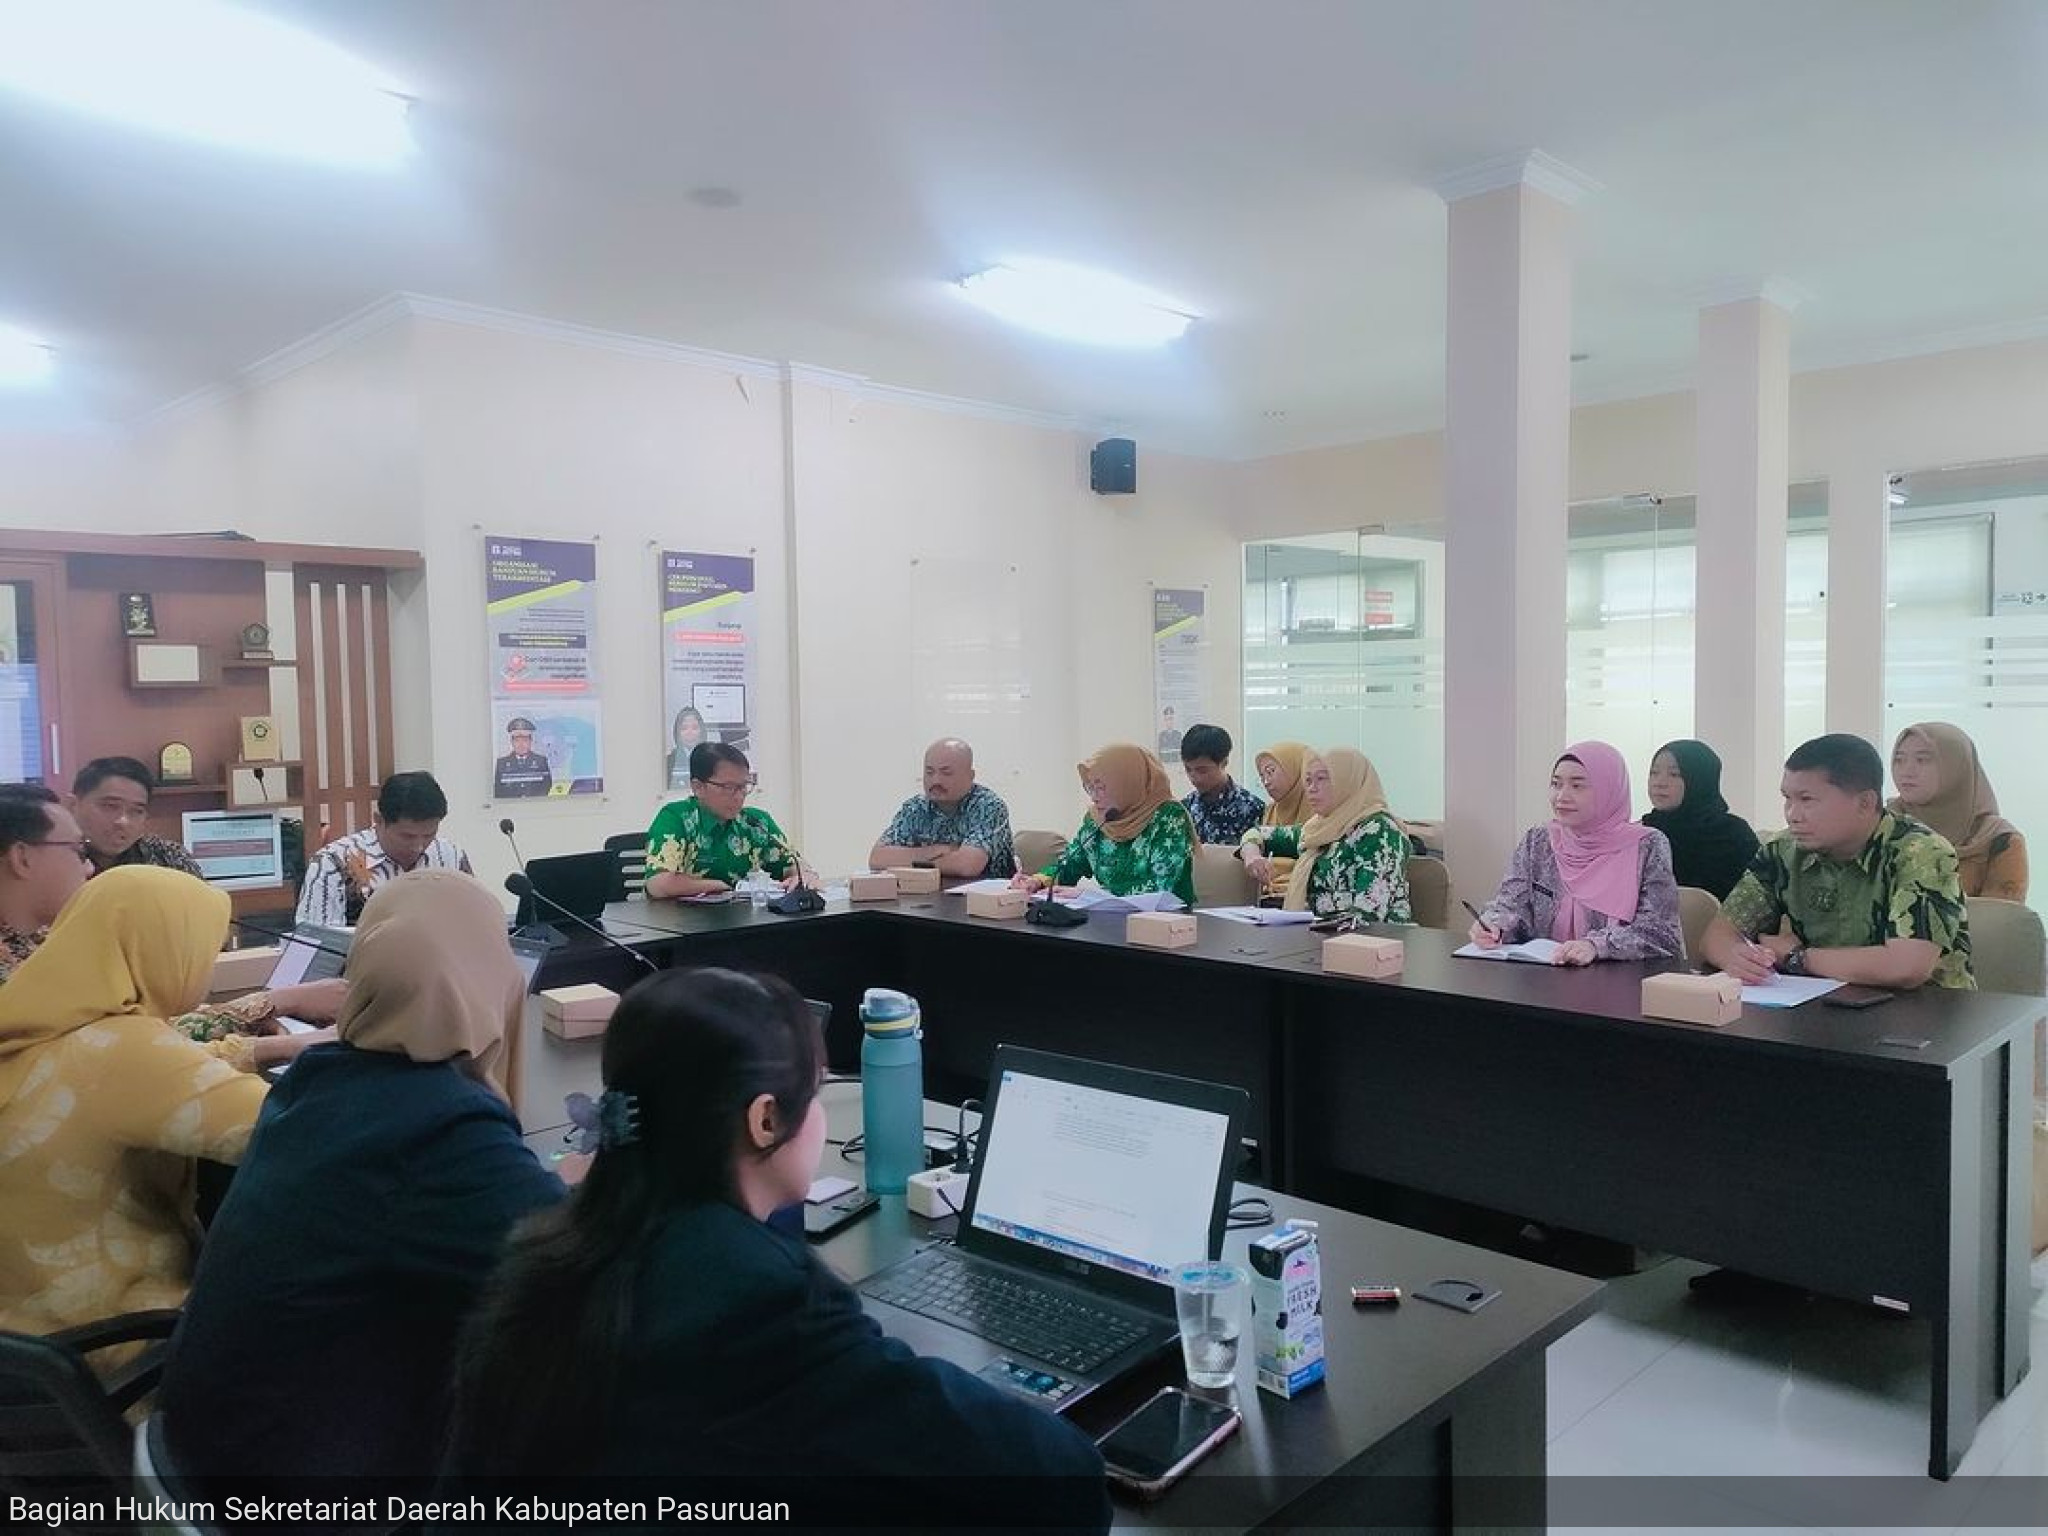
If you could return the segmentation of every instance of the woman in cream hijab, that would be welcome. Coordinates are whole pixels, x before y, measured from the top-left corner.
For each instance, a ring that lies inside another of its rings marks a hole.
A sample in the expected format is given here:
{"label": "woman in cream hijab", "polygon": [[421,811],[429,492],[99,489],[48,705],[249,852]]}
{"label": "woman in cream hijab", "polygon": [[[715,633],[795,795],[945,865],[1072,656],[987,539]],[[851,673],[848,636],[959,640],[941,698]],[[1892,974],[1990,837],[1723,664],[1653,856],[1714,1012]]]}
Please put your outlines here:
{"label": "woman in cream hijab", "polygon": [[2025,902],[2029,884],[2027,855],[2023,835],[1999,811],[1997,798],[1981,765],[1974,742],[1962,729],[1944,722],[1925,722],[1905,726],[1896,741],[1892,757],[1892,774],[1898,794],[1887,807],[1923,823],[1951,843],[1957,854],[1959,879],[1965,896]]}
{"label": "woman in cream hijab", "polygon": [[159,1397],[170,1445],[184,1471],[202,1478],[429,1477],[436,1468],[457,1331],[518,1219],[561,1200],[564,1188],[524,1144],[510,1105],[527,986],[508,945],[500,902],[472,876],[453,870],[414,870],[381,885],[367,903],[348,959],[349,992],[337,1023],[338,1042],[308,1049],[270,1095],[247,1158],[211,1228]]}
{"label": "woman in cream hijab", "polygon": [[229,924],[227,896],[176,870],[131,865],[107,870],[70,900],[42,945],[0,990],[0,1270],[0,1328],[42,1334],[134,1310],[177,1307],[185,1298],[198,1231],[194,1215],[195,1159],[239,1162],[264,1099],[264,1083],[232,1069],[168,1026],[202,998]]}
{"label": "woman in cream hijab", "polygon": [[1285,887],[1284,906],[1290,910],[1309,910],[1323,917],[1349,915],[1375,922],[1410,922],[1412,918],[1406,869],[1408,853],[1407,834],[1388,809],[1380,779],[1369,759],[1355,749],[1340,747],[1306,757],[1302,777],[1309,818],[1303,825],[1268,829],[1262,850],[1246,849],[1246,870],[1262,884],[1270,879],[1274,856],[1294,856]]}
{"label": "woman in cream hijab", "polygon": [[1239,857],[1248,864],[1255,856],[1265,855],[1266,876],[1257,878],[1262,895],[1270,901],[1284,898],[1294,864],[1294,857],[1267,851],[1265,844],[1274,829],[1298,829],[1311,813],[1307,802],[1304,769],[1312,750],[1301,742],[1285,741],[1272,744],[1255,755],[1255,769],[1269,799],[1259,827],[1247,831],[1241,840]]}
{"label": "woman in cream hijab", "polygon": [[1036,874],[1020,873],[1012,884],[1028,889],[1071,884],[1090,875],[1103,890],[1118,896],[1168,890],[1191,908],[1194,904],[1193,870],[1194,828],[1185,808],[1174,799],[1166,771],[1155,754],[1133,744],[1111,744],[1078,765],[1078,773],[1091,807],[1059,861]]}

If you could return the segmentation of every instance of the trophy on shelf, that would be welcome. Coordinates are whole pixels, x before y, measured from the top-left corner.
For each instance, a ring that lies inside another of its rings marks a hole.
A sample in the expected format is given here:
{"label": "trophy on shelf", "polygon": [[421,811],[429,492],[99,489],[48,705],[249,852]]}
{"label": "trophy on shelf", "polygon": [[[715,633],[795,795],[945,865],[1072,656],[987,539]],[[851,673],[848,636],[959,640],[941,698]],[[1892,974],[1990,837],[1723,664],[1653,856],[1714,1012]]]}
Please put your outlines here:
{"label": "trophy on shelf", "polygon": [[241,629],[241,661],[253,663],[274,661],[274,653],[270,646],[271,631],[267,625],[261,622],[252,622]]}
{"label": "trophy on shelf", "polygon": [[180,784],[193,782],[194,776],[192,749],[187,744],[173,741],[164,745],[160,752],[157,778],[160,784]]}

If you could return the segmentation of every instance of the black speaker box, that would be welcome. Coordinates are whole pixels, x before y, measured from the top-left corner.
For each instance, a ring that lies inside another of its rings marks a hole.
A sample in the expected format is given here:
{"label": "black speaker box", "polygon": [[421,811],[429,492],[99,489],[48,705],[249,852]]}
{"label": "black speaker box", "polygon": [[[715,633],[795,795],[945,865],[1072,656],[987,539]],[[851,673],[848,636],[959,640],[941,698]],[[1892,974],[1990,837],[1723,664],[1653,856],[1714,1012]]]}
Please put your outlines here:
{"label": "black speaker box", "polygon": [[1136,444],[1132,439],[1112,438],[1099,441],[1092,450],[1090,459],[1091,489],[1099,495],[1134,494],[1136,489]]}

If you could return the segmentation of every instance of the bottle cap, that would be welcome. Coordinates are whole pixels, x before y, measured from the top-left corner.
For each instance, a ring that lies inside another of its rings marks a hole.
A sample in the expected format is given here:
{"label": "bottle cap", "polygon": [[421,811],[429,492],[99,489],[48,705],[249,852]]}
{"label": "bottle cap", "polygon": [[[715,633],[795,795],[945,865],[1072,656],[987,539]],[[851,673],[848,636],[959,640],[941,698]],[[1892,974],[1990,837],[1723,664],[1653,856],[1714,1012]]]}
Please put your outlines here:
{"label": "bottle cap", "polygon": [[919,1008],[915,999],[903,992],[884,988],[869,988],[864,993],[860,1011],[863,1024],[869,1034],[885,1036],[915,1031],[919,1024]]}

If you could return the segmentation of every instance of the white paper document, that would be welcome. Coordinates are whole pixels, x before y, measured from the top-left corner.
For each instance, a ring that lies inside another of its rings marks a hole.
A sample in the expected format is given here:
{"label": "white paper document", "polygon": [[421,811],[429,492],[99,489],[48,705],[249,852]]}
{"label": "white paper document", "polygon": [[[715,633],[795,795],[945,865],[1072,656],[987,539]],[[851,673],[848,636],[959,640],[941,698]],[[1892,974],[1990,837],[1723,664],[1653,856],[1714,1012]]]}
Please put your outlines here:
{"label": "white paper document", "polygon": [[1550,964],[1561,946],[1558,941],[1545,938],[1533,938],[1522,943],[1487,949],[1469,943],[1453,952],[1455,956],[1500,961],[1518,961],[1527,963]]}
{"label": "white paper document", "polygon": [[1249,906],[1228,906],[1197,909],[1197,915],[1215,917],[1235,922],[1264,926],[1282,926],[1305,925],[1314,922],[1317,915],[1307,910],[1293,911],[1284,909]]}
{"label": "white paper document", "polygon": [[1817,977],[1774,975],[1766,983],[1742,986],[1742,1000],[1744,1004],[1776,1009],[1796,1007],[1844,986],[1842,981]]}
{"label": "white paper document", "polygon": [[947,888],[947,894],[962,896],[973,894],[989,894],[1008,890],[1012,888],[1012,881],[1004,878],[989,878],[964,883]]}
{"label": "white paper document", "polygon": [[1109,914],[1182,910],[1185,904],[1173,893],[1164,891],[1144,892],[1121,896],[1113,895],[1099,889],[1083,889],[1070,896],[1056,899],[1058,904],[1081,910]]}

